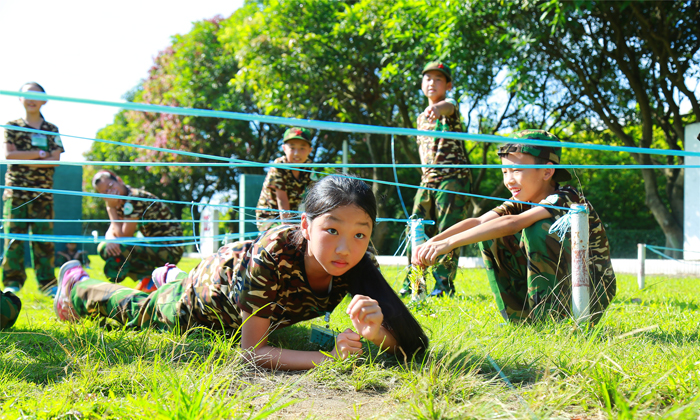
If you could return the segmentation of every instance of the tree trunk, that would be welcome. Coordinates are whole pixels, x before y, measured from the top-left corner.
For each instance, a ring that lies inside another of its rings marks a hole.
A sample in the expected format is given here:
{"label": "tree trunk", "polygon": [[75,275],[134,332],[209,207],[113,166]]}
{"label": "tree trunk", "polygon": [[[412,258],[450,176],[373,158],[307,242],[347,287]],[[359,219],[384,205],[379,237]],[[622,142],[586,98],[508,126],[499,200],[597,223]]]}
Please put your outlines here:
{"label": "tree trunk", "polygon": [[[680,249],[683,247],[683,226],[677,222],[673,215],[667,208],[661,199],[658,188],[655,171],[652,169],[642,169],[641,171],[644,182],[645,194],[645,202],[651,211],[655,219],[663,230],[666,240],[666,247]],[[682,252],[678,251],[673,251],[667,254],[675,258],[682,258]]]}

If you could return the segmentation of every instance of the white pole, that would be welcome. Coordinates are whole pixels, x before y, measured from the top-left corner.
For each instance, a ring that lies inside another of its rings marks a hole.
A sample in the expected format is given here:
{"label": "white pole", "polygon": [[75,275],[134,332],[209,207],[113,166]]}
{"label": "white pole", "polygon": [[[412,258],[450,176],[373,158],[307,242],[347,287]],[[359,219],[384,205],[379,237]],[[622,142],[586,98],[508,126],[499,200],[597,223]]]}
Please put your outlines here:
{"label": "white pole", "polygon": [[638,286],[640,290],[644,289],[645,285],[645,268],[646,248],[645,244],[638,243],[638,248]]}
{"label": "white pole", "polygon": [[[348,147],[348,142],[347,140],[343,140],[342,147],[343,152],[342,157],[342,161],[343,165],[347,165],[348,163],[348,152],[349,154]],[[348,173],[348,167],[344,166],[342,170],[343,175]]]}
{"label": "white pole", "polygon": [[589,237],[588,211],[585,205],[577,204],[572,204],[572,210],[585,210],[585,211],[573,213],[571,223],[572,265],[572,310],[574,319],[578,324],[586,321],[589,315],[590,310],[589,305],[589,288],[590,284],[588,268],[589,257],[588,253]]}

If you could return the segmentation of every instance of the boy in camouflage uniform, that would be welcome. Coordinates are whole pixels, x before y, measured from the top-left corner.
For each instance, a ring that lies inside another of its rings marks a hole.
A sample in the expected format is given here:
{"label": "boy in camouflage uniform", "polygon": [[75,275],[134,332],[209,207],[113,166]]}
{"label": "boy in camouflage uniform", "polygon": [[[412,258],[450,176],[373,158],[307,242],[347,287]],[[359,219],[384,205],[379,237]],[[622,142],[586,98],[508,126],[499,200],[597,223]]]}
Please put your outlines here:
{"label": "boy in camouflage uniform", "polygon": [[[588,207],[589,237],[590,310],[592,322],[598,321],[616,293],[616,279],[611,263],[608,239],[600,219],[590,203],[571,186],[560,186],[559,182],[571,180],[569,171],[553,166],[560,163],[561,148],[510,143],[500,147],[498,152],[504,165],[551,164],[545,168],[503,168],[504,183],[514,196],[508,201],[478,218],[464,220],[416,249],[413,256],[413,263],[431,265],[437,257],[459,246],[479,242],[491,288],[495,296],[498,309],[505,320],[541,319],[546,317],[559,318],[571,313],[571,245],[568,237],[561,243],[558,234],[549,232],[551,225],[569,211],[528,204],[533,203],[568,208],[574,203],[584,204]],[[513,138],[559,141],[554,135],[542,130],[525,130],[512,134]]]}
{"label": "boy in camouflage uniform", "polygon": [[[180,224],[176,222],[148,222],[159,220],[175,220],[169,208],[152,194],[144,190],[129,187],[112,171],[100,171],[93,177],[93,186],[98,193],[126,196],[124,199],[105,198],[108,213],[111,223],[105,237],[111,239],[132,237],[137,229],[147,238],[182,237],[183,233]],[[124,245],[112,242],[103,242],[98,245],[98,253],[105,260],[104,271],[106,277],[113,282],[120,282],[129,277],[141,282],[136,289],[147,291],[155,291],[150,276],[154,268],[170,263],[178,263],[184,252],[183,246],[177,246],[178,240],[157,242],[152,246]],[[147,198],[153,201],[130,200],[129,197]],[[134,222],[125,223],[121,220],[139,220],[138,224]]]}
{"label": "boy in camouflage uniform", "polygon": [[[19,131],[9,129],[5,130],[5,155],[8,160],[18,159],[22,160],[57,161],[64,149],[56,126],[44,120],[39,110],[47,102],[22,98],[20,99],[27,112],[28,117],[8,122],[7,125],[58,133],[54,135],[49,135]],[[3,195],[4,204],[3,215],[5,219],[54,219],[53,194],[29,191],[5,189]],[[49,189],[53,188],[54,165],[25,165],[9,164],[6,172],[5,185],[11,186]],[[4,255],[2,261],[3,281],[5,289],[16,293],[22,288],[26,280],[23,241],[6,238],[4,245]],[[33,241],[31,245],[32,258],[39,289],[50,295],[55,294],[54,251],[54,243]],[[53,235],[53,222],[15,222],[11,220],[5,222],[4,231],[9,234],[27,234],[30,228],[34,235]],[[22,91],[44,92],[43,88],[35,83],[29,83],[23,86]]]}
{"label": "boy in camouflage uniform", "polygon": [[21,309],[21,300],[11,292],[0,292],[0,330],[12,327],[17,319]]}
{"label": "boy in camouflage uniform", "polygon": [[[414,199],[413,214],[422,219],[435,221],[435,225],[424,225],[425,232],[428,237],[436,235],[466,217],[467,197],[451,192],[469,193],[471,188],[471,170],[464,168],[454,168],[449,165],[467,165],[466,149],[463,141],[429,136],[418,136],[417,141],[422,165],[445,165],[441,167],[423,168],[420,187]],[[450,68],[442,62],[430,62],[424,68],[421,89],[429,101],[429,105],[416,121],[418,130],[462,132],[462,127],[458,104],[454,99],[446,97],[447,92],[452,89],[452,78]],[[441,257],[433,271],[436,285],[430,296],[454,295],[454,281],[457,273],[459,253],[457,248]],[[401,294],[406,296],[410,291],[410,281],[406,278]],[[427,190],[423,188],[432,188],[440,191]],[[411,252],[409,247],[409,264]]]}
{"label": "boy in camouflage uniform", "polygon": [[[312,183],[309,172],[304,172],[290,169],[272,167],[268,172],[264,182],[257,206],[256,215],[257,225],[260,232],[272,227],[281,224],[283,219],[294,218],[295,214],[286,212],[290,210],[298,211],[304,194]],[[312,151],[310,132],[304,128],[291,128],[285,131],[283,149],[285,155],[274,160],[274,164],[295,163],[311,163],[309,156]],[[266,210],[262,209],[278,209],[281,211]]]}

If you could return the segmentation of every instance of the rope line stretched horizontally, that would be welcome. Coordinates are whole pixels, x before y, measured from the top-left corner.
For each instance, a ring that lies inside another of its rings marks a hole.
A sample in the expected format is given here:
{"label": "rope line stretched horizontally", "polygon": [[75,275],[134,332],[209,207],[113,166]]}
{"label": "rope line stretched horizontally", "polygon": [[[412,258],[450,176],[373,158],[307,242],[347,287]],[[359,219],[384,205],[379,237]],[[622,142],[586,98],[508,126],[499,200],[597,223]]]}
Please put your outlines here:
{"label": "rope line stretched horizontally", "polygon": [[[248,114],[229,111],[221,111],[130,102],[118,102],[97,100],[50,95],[40,92],[24,92],[0,90],[0,95],[19,97],[38,100],[50,100],[113,107],[130,110],[178,115],[207,117],[247,121],[251,122],[256,121],[279,125],[288,125],[330,131],[354,133],[411,136],[434,136],[436,132],[430,131],[396,127],[387,127],[353,123],[348,123],[321,121],[254,114]],[[580,143],[527,139],[517,139],[517,143],[553,147],[561,147],[622,152],[671,156],[700,156],[698,152],[618,146],[610,146]],[[512,143],[513,139],[494,135],[451,132],[440,132],[441,137],[458,140],[464,140],[493,143]]]}

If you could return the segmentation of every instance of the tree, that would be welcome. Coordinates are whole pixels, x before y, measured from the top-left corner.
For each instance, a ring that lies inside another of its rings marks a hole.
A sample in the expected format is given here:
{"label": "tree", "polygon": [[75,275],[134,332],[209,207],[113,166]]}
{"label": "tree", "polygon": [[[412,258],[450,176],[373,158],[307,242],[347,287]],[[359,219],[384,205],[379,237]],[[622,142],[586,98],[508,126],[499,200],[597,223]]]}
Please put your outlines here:
{"label": "tree", "polygon": [[[191,33],[173,36],[173,44],[157,56],[148,76],[131,95],[134,102],[252,113],[260,112],[247,91],[230,89],[229,82],[238,70],[235,58],[225,50],[219,40],[219,29],[223,19],[219,17],[195,23]],[[100,131],[99,136],[107,139],[229,158],[266,162],[277,153],[282,131],[280,127],[234,120],[126,111],[117,115],[113,124]],[[170,162],[180,165],[167,167],[155,167],[113,168],[135,186],[142,186],[163,199],[200,203],[209,201],[214,194],[236,190],[236,178],[241,172],[262,173],[262,168],[239,168],[235,166],[190,166],[185,163],[222,163],[222,161],[140,149],[136,151],[95,145],[88,154],[89,160],[108,160],[112,158],[129,161],[151,161]],[[176,216],[181,218],[185,205],[170,205]],[[194,217],[199,218],[199,209],[195,205]]]}
{"label": "tree", "polygon": [[[606,2],[580,1],[565,3],[552,1],[542,5],[525,3],[512,16],[512,21],[505,33],[530,40],[519,47],[519,55],[523,58],[519,76],[527,75],[521,69],[544,63],[551,69],[551,76],[568,95],[579,98],[576,106],[583,109],[592,123],[591,129],[607,129],[626,146],[644,148],[654,147],[680,151],[684,148],[684,124],[695,121],[700,110],[697,94],[688,84],[691,79],[697,80],[700,61],[697,23],[700,19],[700,1],[654,2]],[[655,169],[642,169],[646,204],[665,234],[667,247],[683,248],[683,169],[658,170],[663,174],[661,185]],[[683,157],[660,157],[636,152],[632,156],[638,164],[683,164]],[[687,102],[693,111],[691,116],[681,115],[681,104]]]}

